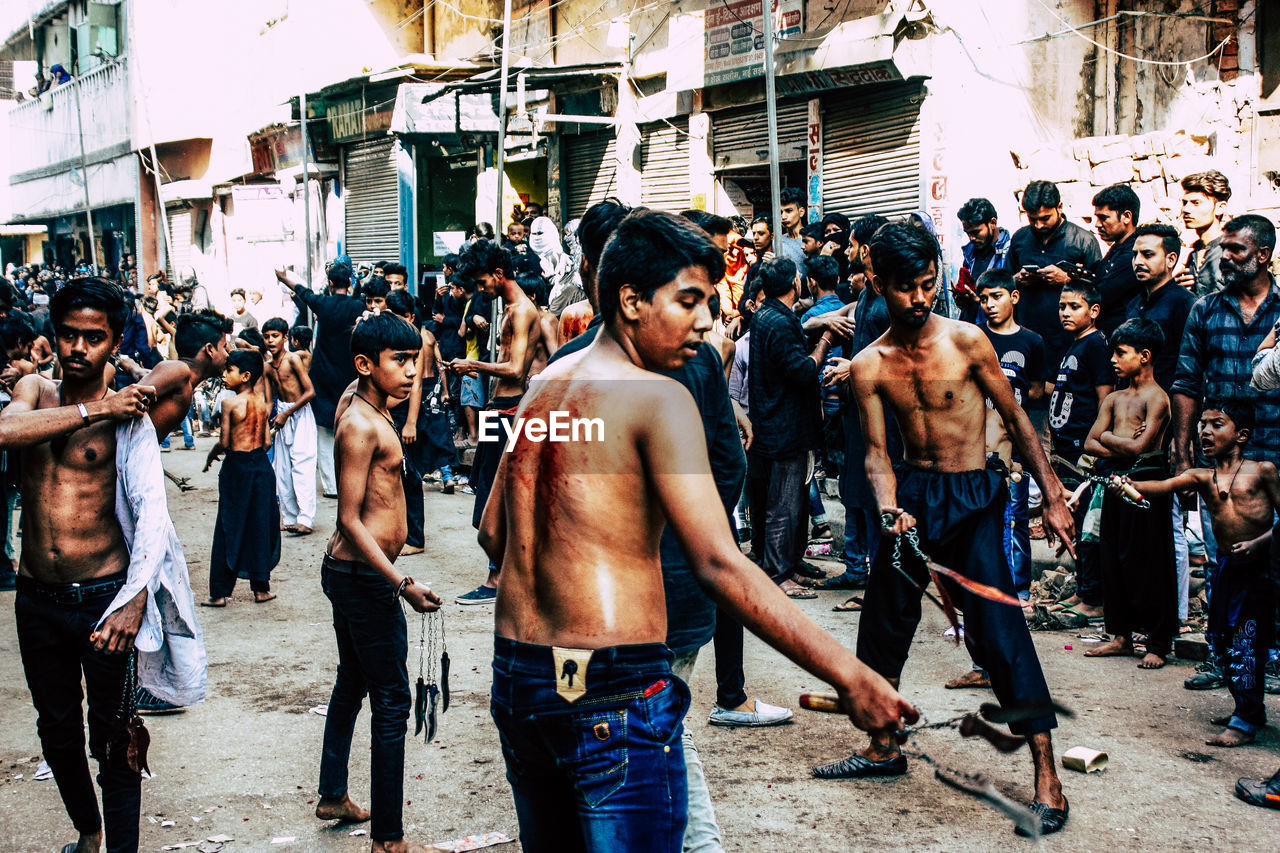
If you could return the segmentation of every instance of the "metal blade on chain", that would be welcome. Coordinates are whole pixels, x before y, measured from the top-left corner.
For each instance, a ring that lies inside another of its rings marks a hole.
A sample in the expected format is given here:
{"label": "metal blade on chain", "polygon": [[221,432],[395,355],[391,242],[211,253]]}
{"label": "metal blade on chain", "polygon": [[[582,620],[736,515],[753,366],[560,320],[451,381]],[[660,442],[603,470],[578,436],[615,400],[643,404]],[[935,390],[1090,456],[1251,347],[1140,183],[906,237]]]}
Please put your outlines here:
{"label": "metal blade on chain", "polygon": [[967,774],[950,768],[935,766],[935,776],[942,782],[958,790],[980,799],[1007,816],[1021,829],[1035,839],[1040,837],[1040,820],[1030,809],[1008,798],[995,787],[991,779],[982,774]]}

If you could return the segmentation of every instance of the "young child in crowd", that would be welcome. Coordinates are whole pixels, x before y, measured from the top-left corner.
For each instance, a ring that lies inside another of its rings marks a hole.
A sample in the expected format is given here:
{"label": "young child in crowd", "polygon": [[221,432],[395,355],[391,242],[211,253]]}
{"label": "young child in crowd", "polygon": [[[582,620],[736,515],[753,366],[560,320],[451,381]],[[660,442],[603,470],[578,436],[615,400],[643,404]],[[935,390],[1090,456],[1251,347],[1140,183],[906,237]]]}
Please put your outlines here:
{"label": "young child in crowd", "polygon": [[1225,728],[1206,742],[1209,746],[1234,747],[1254,742],[1257,730],[1265,725],[1264,684],[1268,651],[1274,644],[1274,595],[1270,572],[1270,551],[1274,513],[1280,506],[1280,481],[1275,464],[1244,459],[1243,452],[1254,426],[1254,411],[1246,400],[1207,400],[1202,407],[1198,430],[1200,448],[1213,467],[1190,469],[1172,479],[1149,481],[1121,479],[1149,498],[1194,490],[1208,507],[1219,546],[1218,564],[1211,572],[1207,635],[1210,646],[1226,677],[1234,705],[1231,715],[1214,718],[1211,723]]}
{"label": "young child in crowd", "polygon": [[384,278],[376,276],[363,285],[362,292],[366,306],[371,311],[383,311],[386,306],[386,298],[390,291],[390,287]]}
{"label": "young child in crowd", "polygon": [[[1055,382],[1050,386],[1049,425],[1053,455],[1075,466],[1084,451],[1084,444],[1096,420],[1101,403],[1114,388],[1115,374],[1111,364],[1111,354],[1104,335],[1095,326],[1101,307],[1100,296],[1092,286],[1073,281],[1063,286],[1059,300],[1059,315],[1063,328],[1073,339],[1060,362]],[[1075,544],[1077,560],[1077,593],[1062,603],[1062,607],[1089,620],[1102,620],[1104,600],[1096,544],[1079,538]],[[1081,479],[1069,468],[1055,462],[1055,471],[1068,490],[1075,490]],[[1082,531],[1087,501],[1081,500],[1074,507],[1077,531]]]}
{"label": "young child in crowd", "polygon": [[[1133,633],[1146,633],[1146,653],[1138,666],[1144,670],[1164,667],[1177,629],[1177,573],[1173,539],[1171,495],[1151,496],[1149,510],[1128,503],[1122,495],[1108,490],[1103,499],[1098,551],[1104,593],[1106,629],[1113,639],[1085,653],[1090,657],[1134,655]],[[1154,378],[1154,364],[1162,349],[1165,338],[1159,325],[1148,319],[1130,319],[1115,330],[1111,342],[1115,375],[1128,386],[1106,396],[1085,444],[1085,453],[1108,462],[1110,470],[1141,479],[1164,478],[1170,474],[1164,449],[1166,430],[1171,418],[1169,397]]]}
{"label": "young child in crowd", "polygon": [[279,561],[280,541],[274,472],[267,456],[269,408],[254,389],[264,370],[262,357],[255,350],[241,349],[229,353],[223,373],[223,385],[234,394],[222,403],[221,436],[208,455],[205,471],[225,453],[219,476],[219,505],[210,560],[210,598],[201,604],[210,607],[226,607],[239,573],[247,573],[256,603],[264,603],[278,597],[270,591],[270,573]]}
{"label": "young child in crowd", "polygon": [[312,355],[311,348],[314,334],[311,327],[303,325],[293,326],[289,331],[289,349],[295,353],[302,362],[304,371],[309,372]]}
{"label": "young child in crowd", "polygon": [[314,388],[302,361],[297,354],[288,351],[285,341],[289,331],[287,323],[281,318],[271,318],[261,325],[261,330],[270,359],[265,371],[274,400],[270,425],[273,433],[273,462],[281,508],[283,530],[299,536],[312,534],[317,506],[316,477],[318,442],[318,430],[310,403],[315,397]]}
{"label": "young child in crowd", "polygon": [[[405,461],[400,438],[387,407],[390,399],[410,396],[422,337],[412,325],[388,312],[359,319],[350,338],[357,378],[352,391],[343,393],[335,417],[335,456],[338,480],[337,529],[331,538],[322,564],[322,588],[331,602],[338,649],[338,668],[325,722],[316,818],[355,823],[373,818],[370,833],[374,850],[404,850],[402,817],[406,720],[412,702],[405,661],[408,654],[407,628],[401,598],[420,614],[437,610],[442,600],[427,587],[400,573],[394,564],[406,540],[406,513],[402,479]],[[371,762],[371,811],[358,807],[348,796],[348,764],[356,720],[365,695],[370,699],[372,743]]]}
{"label": "young child in crowd", "polygon": [[[1043,398],[1047,371],[1044,342],[1039,334],[1018,324],[1013,316],[1020,297],[1010,272],[1004,269],[993,269],[981,274],[975,289],[987,320],[982,328],[995,350],[1003,371],[1009,380],[1018,404],[1024,407]],[[1008,447],[1011,458],[1004,460],[1019,478],[1010,482],[1010,498],[1005,521],[1005,547],[1018,593],[1025,598],[1029,593],[1031,574],[1030,536],[1028,514],[1028,493],[1030,478],[1022,475],[1021,460],[1012,454],[1012,443],[1005,434],[1003,422],[993,408],[988,406],[988,450],[993,446]]]}
{"label": "young child in crowd", "polygon": [[[448,392],[446,384],[441,380],[438,367],[441,363],[436,338],[428,329],[422,326],[419,330],[422,344],[417,364],[413,391],[408,399],[390,409],[404,441],[409,470],[405,482],[409,528],[404,554],[420,553],[425,543],[423,506],[421,484],[424,475],[439,469],[444,494],[452,494],[456,487],[452,466],[456,452],[452,443],[447,411]],[[405,290],[397,290],[388,295],[386,309],[417,327],[413,297]],[[416,418],[410,423],[409,412],[417,412]]]}

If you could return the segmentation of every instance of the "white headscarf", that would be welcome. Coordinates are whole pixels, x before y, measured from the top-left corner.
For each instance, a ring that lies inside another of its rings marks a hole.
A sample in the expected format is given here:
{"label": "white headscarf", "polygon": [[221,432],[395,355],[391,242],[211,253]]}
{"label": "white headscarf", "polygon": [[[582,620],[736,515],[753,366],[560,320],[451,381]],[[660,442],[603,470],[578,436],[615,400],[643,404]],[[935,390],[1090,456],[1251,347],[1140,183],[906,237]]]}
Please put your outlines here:
{"label": "white headscarf", "polygon": [[535,219],[532,224],[529,239],[530,248],[543,258],[564,253],[558,230],[550,217],[543,216]]}

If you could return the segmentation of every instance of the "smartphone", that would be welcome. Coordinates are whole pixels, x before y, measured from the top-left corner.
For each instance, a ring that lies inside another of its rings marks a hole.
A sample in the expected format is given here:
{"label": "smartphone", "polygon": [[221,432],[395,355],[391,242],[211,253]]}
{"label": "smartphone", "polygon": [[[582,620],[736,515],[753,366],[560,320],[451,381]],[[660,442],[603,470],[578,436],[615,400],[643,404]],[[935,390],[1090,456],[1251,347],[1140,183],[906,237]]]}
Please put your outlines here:
{"label": "smartphone", "polygon": [[1039,267],[1033,264],[1026,264],[1021,267],[1021,271],[1029,273],[1033,273],[1038,271]]}

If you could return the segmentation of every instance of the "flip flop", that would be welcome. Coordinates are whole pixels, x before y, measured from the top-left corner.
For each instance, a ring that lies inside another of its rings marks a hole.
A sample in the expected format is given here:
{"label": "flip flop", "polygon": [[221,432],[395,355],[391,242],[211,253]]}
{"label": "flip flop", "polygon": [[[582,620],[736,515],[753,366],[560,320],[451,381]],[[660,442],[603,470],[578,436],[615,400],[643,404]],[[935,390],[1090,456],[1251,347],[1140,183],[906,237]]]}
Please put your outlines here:
{"label": "flip flop", "polygon": [[227,605],[227,600],[223,598],[220,602],[214,600],[202,601],[198,604],[203,607],[220,608],[225,608]]}
{"label": "flip flop", "polygon": [[265,598],[257,598],[255,595],[254,601],[258,604],[266,603],[277,599],[278,597],[276,594],[272,593]]}
{"label": "flip flop", "polygon": [[836,612],[858,612],[862,610],[864,602],[862,598],[858,596],[852,596],[844,602],[833,607],[832,610]]}

